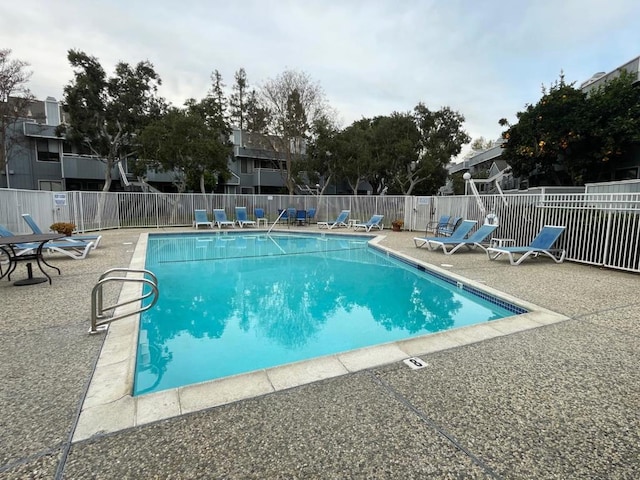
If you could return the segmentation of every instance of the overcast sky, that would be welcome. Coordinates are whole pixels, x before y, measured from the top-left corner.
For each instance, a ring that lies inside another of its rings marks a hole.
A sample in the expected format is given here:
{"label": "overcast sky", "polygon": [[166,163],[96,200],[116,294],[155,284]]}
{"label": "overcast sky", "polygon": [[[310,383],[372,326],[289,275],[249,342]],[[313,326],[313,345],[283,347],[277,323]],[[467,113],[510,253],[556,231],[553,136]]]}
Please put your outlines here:
{"label": "overcast sky", "polygon": [[118,60],[133,64],[145,59],[151,62],[162,79],[161,95],[178,107],[188,98],[203,98],[209,89],[211,72],[217,68],[230,89],[236,70],[245,68],[250,85],[256,87],[287,69],[303,71],[322,87],[330,105],[338,111],[343,127],[360,118],[411,110],[420,100],[435,111],[446,104],[466,117],[465,128],[472,137],[498,138],[502,130],[497,121],[503,116],[512,121],[525,104],[538,102],[543,84],[548,86],[564,71],[566,81],[579,84],[599,71],[611,71],[640,54],[640,1],[636,0],[308,0],[214,0],[150,1],[128,0],[30,0],[26,2],[4,1],[0,3],[0,48],[11,48],[13,58],[29,62],[33,74],[29,86],[38,99],[53,96],[61,101],[64,86],[73,78],[66,56],[69,49],[77,49],[96,57],[110,75]]}

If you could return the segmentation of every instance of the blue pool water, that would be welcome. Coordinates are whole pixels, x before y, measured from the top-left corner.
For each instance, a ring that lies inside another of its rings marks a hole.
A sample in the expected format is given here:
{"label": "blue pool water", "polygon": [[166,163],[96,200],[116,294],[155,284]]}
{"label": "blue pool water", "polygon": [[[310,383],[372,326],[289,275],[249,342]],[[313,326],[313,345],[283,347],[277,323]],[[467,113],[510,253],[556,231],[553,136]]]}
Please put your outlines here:
{"label": "blue pool water", "polygon": [[368,237],[320,235],[248,234],[235,232],[218,234],[149,235],[146,268],[154,272],[159,279],[160,299],[154,307],[141,315],[134,395],[167,389],[312,358],[492,320],[520,313],[517,308],[488,297],[483,298],[451,282],[381,253],[367,245]]}

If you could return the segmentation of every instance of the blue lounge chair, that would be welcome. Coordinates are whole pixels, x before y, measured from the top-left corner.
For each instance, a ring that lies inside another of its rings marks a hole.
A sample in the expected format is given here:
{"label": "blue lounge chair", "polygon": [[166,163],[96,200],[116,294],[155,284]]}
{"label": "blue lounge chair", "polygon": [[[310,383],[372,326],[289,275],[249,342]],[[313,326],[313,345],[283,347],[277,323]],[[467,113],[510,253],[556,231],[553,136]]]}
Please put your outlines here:
{"label": "blue lounge chair", "polygon": [[208,226],[209,228],[213,228],[213,222],[209,221],[208,216],[207,218],[206,210],[197,209],[195,210],[194,211],[194,226],[197,230],[200,225]]}
{"label": "blue lounge chair", "polygon": [[248,219],[247,208],[245,207],[235,207],[236,219],[237,224],[242,228],[245,226],[256,226],[256,222]]}
{"label": "blue lounge chair", "polygon": [[[485,245],[487,238],[499,227],[496,225],[487,225],[483,225],[475,232],[466,239],[459,240],[452,237],[439,237],[435,239],[431,239],[427,240],[426,245],[429,250],[436,250],[441,247],[444,253],[448,255],[451,255],[464,246],[471,250],[478,248],[486,252],[487,246]],[[454,247],[447,251],[447,246],[452,246]]]}
{"label": "blue lounge chair", "polygon": [[214,217],[214,223],[220,230],[224,227],[228,227],[235,228],[235,222],[227,219],[226,212],[222,209],[213,209]]}
{"label": "blue lounge chair", "polygon": [[[475,226],[477,223],[477,221],[468,220],[464,220],[459,226],[447,240],[451,241],[462,242]],[[443,238],[442,237],[435,237],[414,237],[414,242],[415,246],[419,248],[425,245],[428,245],[428,242],[432,240],[439,241]]]}
{"label": "blue lounge chair", "polygon": [[[552,259],[557,263],[563,262],[566,254],[565,249],[551,248],[566,228],[567,227],[546,225],[541,230],[528,246],[498,247],[491,247],[487,248],[487,254],[490,260],[494,260],[504,254],[508,256],[510,261],[511,265],[518,265],[531,256],[536,257],[541,254],[547,256]],[[521,255],[516,259],[515,255]]]}
{"label": "blue lounge chair", "polygon": [[378,230],[383,230],[384,226],[382,223],[383,215],[373,215],[367,222],[363,223],[355,223],[353,226],[354,231],[360,228],[364,228],[369,233],[373,227],[380,229]]}
{"label": "blue lounge chair", "polygon": [[[86,242],[68,238],[62,238],[57,240],[48,242],[44,245],[44,249],[54,252],[58,252],[74,259],[84,259],[94,247],[92,242]],[[40,245],[40,242],[29,242],[13,245],[17,250],[15,254],[18,256],[26,255],[35,253]],[[0,236],[7,237],[15,236],[16,235],[0,224]]]}
{"label": "blue lounge chair", "polygon": [[[74,236],[63,239],[58,240],[61,241],[72,241],[91,242],[94,249],[98,246],[102,237],[101,235],[72,235]],[[34,234],[41,234],[45,233],[37,224],[30,214],[22,214],[22,217]]]}
{"label": "blue lounge chair", "polygon": [[347,227],[347,220],[351,210],[342,210],[338,217],[333,221],[321,222],[317,222],[318,228],[327,228],[329,229],[341,227]]}

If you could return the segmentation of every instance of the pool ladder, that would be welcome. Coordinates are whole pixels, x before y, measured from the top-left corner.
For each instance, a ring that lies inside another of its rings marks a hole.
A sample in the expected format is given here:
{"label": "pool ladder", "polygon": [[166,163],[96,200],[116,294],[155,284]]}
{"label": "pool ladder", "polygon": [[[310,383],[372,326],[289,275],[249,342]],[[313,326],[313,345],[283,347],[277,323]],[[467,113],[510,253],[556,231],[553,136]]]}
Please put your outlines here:
{"label": "pool ladder", "polygon": [[[108,324],[114,321],[128,317],[148,310],[154,306],[158,299],[159,294],[157,277],[151,271],[144,269],[118,268],[113,268],[103,273],[92,290],[91,299],[91,328],[89,333],[98,333],[105,330]],[[138,297],[107,307],[103,307],[103,285],[112,282],[128,282],[141,283],[149,286],[150,290],[146,293]],[[122,306],[142,301],[153,296],[149,304],[140,307],[132,311],[116,316],[109,317],[106,313]],[[148,277],[137,278],[124,276],[110,276],[114,272],[127,273],[141,273]]]}

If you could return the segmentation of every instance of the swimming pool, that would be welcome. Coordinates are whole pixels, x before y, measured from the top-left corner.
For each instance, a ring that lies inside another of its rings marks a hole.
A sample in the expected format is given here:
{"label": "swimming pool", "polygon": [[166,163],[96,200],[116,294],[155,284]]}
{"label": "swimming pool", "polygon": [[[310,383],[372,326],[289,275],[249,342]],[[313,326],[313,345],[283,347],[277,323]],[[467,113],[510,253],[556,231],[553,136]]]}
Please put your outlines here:
{"label": "swimming pool", "polygon": [[157,306],[141,315],[133,395],[148,393],[398,340],[511,316],[525,310],[407,262],[371,247],[366,236],[244,233],[225,232],[211,234],[149,235],[146,265],[159,279],[161,294]]}

